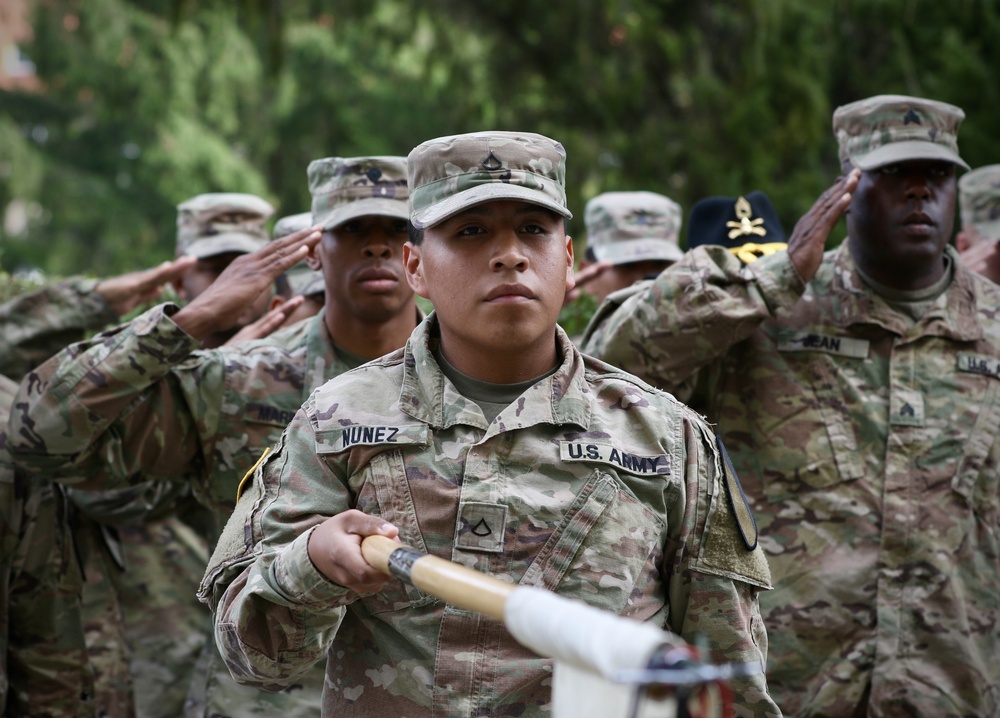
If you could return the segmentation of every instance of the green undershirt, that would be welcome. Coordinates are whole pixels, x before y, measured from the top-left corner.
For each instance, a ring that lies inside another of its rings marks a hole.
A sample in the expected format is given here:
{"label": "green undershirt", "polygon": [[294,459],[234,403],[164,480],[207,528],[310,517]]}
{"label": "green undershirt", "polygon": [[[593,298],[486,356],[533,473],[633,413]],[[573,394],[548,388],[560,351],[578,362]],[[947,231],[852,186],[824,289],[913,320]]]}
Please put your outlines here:
{"label": "green undershirt", "polygon": [[551,370],[540,376],[527,381],[511,384],[500,384],[482,381],[463,373],[450,364],[445,358],[439,345],[433,349],[433,354],[443,373],[455,386],[461,395],[475,402],[481,409],[488,423],[492,423],[502,410],[508,406],[535,383],[555,373],[558,368],[558,363]]}

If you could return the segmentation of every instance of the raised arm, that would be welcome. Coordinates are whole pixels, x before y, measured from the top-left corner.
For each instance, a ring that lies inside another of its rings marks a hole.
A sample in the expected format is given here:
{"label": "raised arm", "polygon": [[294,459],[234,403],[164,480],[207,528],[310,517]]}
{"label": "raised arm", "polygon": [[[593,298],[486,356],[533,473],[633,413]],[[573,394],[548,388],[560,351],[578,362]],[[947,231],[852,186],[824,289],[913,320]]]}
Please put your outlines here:
{"label": "raised arm", "polygon": [[157,306],[128,323],[68,348],[27,375],[20,388],[11,416],[11,446],[15,459],[24,471],[62,480],[100,478],[100,484],[87,484],[85,488],[116,488],[141,472],[148,478],[174,478],[190,475],[193,465],[208,459],[220,415],[226,368],[224,354],[214,351],[196,352],[202,337],[232,324],[247,305],[319,240],[319,233],[306,230],[271,243],[255,253],[235,259],[210,288],[182,310],[171,304]]}
{"label": "raised arm", "polygon": [[657,278],[607,297],[583,335],[582,350],[643,378],[652,385],[671,392],[683,401],[690,397],[696,372],[752,333],[766,319],[798,301],[808,281],[815,275],[823,254],[824,243],[850,201],[858,176],[855,171],[838,179],[797,223],[786,249],[745,266],[723,247],[701,246],[687,253],[682,260],[662,272]]}

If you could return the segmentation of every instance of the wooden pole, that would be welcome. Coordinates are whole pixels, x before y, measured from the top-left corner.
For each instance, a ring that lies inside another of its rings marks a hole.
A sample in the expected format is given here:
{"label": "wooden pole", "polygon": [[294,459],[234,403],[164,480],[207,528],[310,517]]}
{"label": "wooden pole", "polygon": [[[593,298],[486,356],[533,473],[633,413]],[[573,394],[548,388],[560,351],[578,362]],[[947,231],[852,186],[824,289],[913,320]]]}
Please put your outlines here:
{"label": "wooden pole", "polygon": [[383,536],[373,535],[365,538],[361,546],[363,556],[370,565],[381,572],[395,577],[454,606],[478,612],[495,619],[503,620],[505,600],[515,590],[515,586],[477,571],[437,557],[423,553]]}

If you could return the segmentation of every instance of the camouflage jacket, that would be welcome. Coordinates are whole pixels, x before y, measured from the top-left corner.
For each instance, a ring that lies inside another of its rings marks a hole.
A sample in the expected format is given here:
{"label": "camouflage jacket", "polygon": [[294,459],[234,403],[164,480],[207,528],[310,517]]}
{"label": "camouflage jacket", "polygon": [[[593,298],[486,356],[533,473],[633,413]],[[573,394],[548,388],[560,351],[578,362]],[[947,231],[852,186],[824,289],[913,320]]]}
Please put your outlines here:
{"label": "camouflage jacket", "polygon": [[798,716],[852,715],[867,702],[867,715],[997,715],[1000,711],[1000,431],[1000,288],[966,271],[949,247],[956,273],[949,287],[917,323],[900,314],[862,283],[846,244],[826,255],[815,278],[804,286],[784,251],[742,267],[730,253],[699,247],[654,280],[610,297],[587,330],[584,348],[680,396],[715,421],[752,502],[775,581],[775,590],[760,598],[770,638],[769,686],[784,712]]}
{"label": "camouflage jacket", "polygon": [[99,280],[75,277],[42,288],[34,292],[16,297],[0,305],[0,326],[4,327],[0,335],[0,373],[12,378],[18,378],[51,357],[53,353],[82,338],[88,330],[98,330],[118,321],[118,316],[94,290]]}
{"label": "camouflage jacket", "polygon": [[16,462],[27,472],[67,481],[99,477],[99,485],[86,484],[85,488],[115,488],[153,479],[191,482],[196,496],[224,522],[233,509],[239,481],[265,449],[272,445],[312,389],[349,368],[335,353],[321,314],[262,340],[211,350],[197,350],[198,342],[170,321],[177,306],[166,304],[151,309],[130,322],[73,345],[32,372],[22,384],[10,425],[18,438],[12,444]]}
{"label": "camouflage jacket", "polygon": [[[126,324],[69,347],[30,374],[22,385],[12,426],[19,439],[13,442],[15,457],[25,473],[70,482],[86,480],[85,489],[116,488],[156,479],[189,483],[198,499],[212,510],[220,528],[231,513],[240,480],[264,450],[275,442],[311,389],[348,368],[335,353],[321,314],[262,340],[213,350],[197,350],[198,342],[178,328],[169,317],[177,308],[168,304],[153,308]],[[212,647],[207,668],[199,671],[196,680],[207,679],[208,685],[193,685],[194,708],[187,715],[217,713],[221,715],[283,715],[288,718],[315,713],[322,688],[322,666],[287,693],[269,695],[235,686]]]}
{"label": "camouflage jacket", "polygon": [[25,481],[16,473],[9,453],[6,426],[9,409],[17,384],[0,375],[0,714],[10,717],[40,715],[64,718],[94,716],[93,677],[87,658],[80,607],[82,578],[67,525],[67,502],[59,488],[49,481]]}
{"label": "camouflage jacket", "polygon": [[[689,639],[706,634],[716,661],[759,662],[766,656],[766,635],[758,617],[757,592],[771,581],[761,549],[749,550],[738,536],[713,435],[700,419],[670,397],[577,351],[558,329],[562,363],[555,374],[536,383],[488,425],[477,404],[460,395],[432,358],[433,314],[412,335],[405,348],[334,379],[314,392],[248,485],[208,567],[200,594],[216,609],[216,638],[231,670],[241,680],[272,688],[283,685],[322,655],[328,655],[324,715],[548,715],[551,664],[516,644],[500,623],[451,606],[395,581],[375,595],[358,595],[326,579],[311,563],[306,549],[311,527],[350,507],[381,516],[399,527],[401,540],[418,549],[521,584],[543,587],[637,619],[652,621]],[[761,674],[734,682],[743,715],[777,715]]]}

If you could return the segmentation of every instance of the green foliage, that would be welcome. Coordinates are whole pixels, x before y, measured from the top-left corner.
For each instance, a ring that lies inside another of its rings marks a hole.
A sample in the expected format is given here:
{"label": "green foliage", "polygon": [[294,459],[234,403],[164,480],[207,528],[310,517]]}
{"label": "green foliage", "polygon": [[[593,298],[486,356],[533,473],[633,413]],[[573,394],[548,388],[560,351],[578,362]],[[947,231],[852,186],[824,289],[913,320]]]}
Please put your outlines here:
{"label": "green foliage", "polygon": [[830,0],[735,0],[721,4],[678,0],[510,0],[506,2],[349,0],[338,3],[225,1],[65,0],[35,4],[34,39],[22,48],[35,63],[44,88],[40,93],[0,92],[0,266],[8,270],[39,268],[50,274],[110,274],[153,264],[174,254],[175,204],[199,192],[252,191],[278,204],[279,216],[304,211],[311,204],[304,171],[311,160],[330,155],[401,154],[428,137],[487,128],[534,130],[558,138],[567,147],[571,234],[583,240],[582,209],[587,199],[606,190],[648,189],[669,195],[687,207],[702,196],[766,190],[788,230],[839,171],[829,120],[836,105],[879,93],[919,94],[959,104],[968,115],[961,134],[962,153],[973,166],[1000,161],[1000,137],[992,125],[1000,103],[1000,86],[992,77],[1000,62],[1000,3],[984,0]]}

